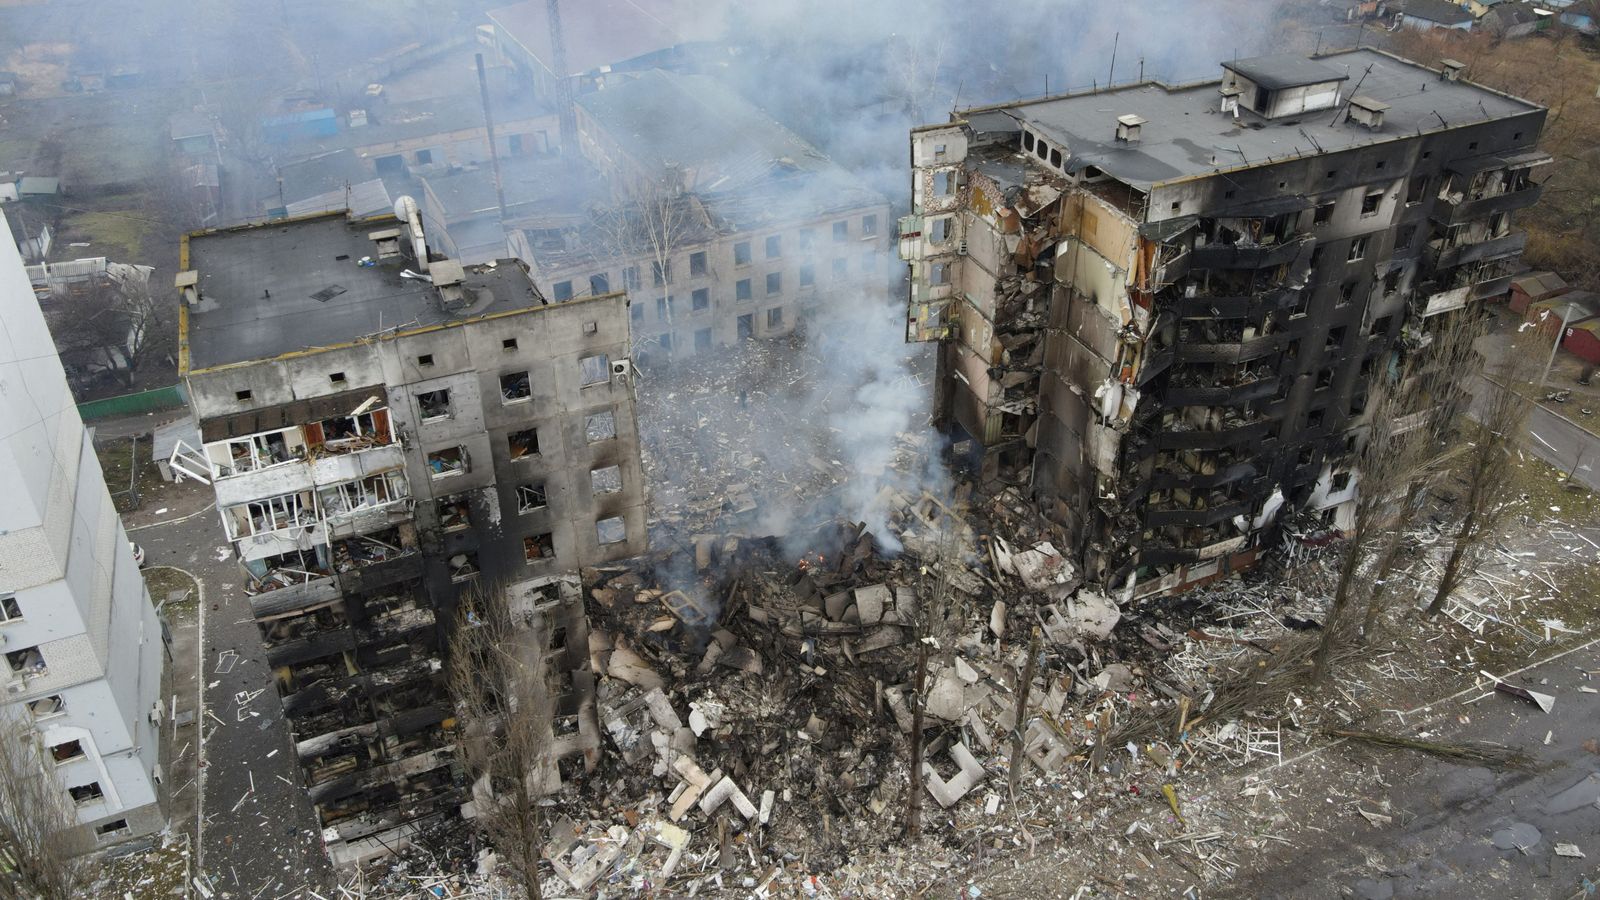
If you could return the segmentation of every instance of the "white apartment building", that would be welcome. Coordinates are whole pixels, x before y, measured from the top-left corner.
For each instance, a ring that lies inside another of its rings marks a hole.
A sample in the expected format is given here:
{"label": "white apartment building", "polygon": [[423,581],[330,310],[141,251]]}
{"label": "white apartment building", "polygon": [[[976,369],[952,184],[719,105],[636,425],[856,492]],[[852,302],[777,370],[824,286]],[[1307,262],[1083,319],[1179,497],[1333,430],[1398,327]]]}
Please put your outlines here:
{"label": "white apartment building", "polygon": [[0,716],[36,731],[45,764],[51,767],[76,809],[78,827],[65,838],[84,851],[157,831],[165,826],[159,732],[163,655],[162,632],[53,345],[15,246],[0,240],[0,501],[0,648],[6,663],[0,667]]}

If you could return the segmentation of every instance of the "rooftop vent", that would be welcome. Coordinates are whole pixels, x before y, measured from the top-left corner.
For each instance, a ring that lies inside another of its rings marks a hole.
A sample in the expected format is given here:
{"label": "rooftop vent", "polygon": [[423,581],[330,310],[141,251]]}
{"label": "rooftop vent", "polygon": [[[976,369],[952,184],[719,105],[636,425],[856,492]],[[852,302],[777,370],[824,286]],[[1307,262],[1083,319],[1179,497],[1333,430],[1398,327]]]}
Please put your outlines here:
{"label": "rooftop vent", "polygon": [[174,283],[184,302],[190,306],[198,305],[200,298],[198,283],[199,273],[195,270],[185,270],[177,273]]}
{"label": "rooftop vent", "polygon": [[1466,67],[1466,64],[1457,60],[1449,58],[1440,59],[1441,71],[1441,78],[1447,81],[1454,82],[1459,81],[1462,73]]}
{"label": "rooftop vent", "polygon": [[1237,84],[1230,83],[1220,89],[1222,97],[1221,108],[1221,113],[1237,116],[1239,104],[1239,100],[1242,90]]}
{"label": "rooftop vent", "polygon": [[432,281],[439,294],[441,305],[448,312],[461,310],[471,305],[471,299],[467,295],[463,285],[465,273],[464,268],[458,260],[441,260],[433,263],[431,270]]}
{"label": "rooftop vent", "polygon": [[401,232],[399,228],[390,228],[369,233],[367,237],[375,243],[377,256],[380,260],[398,257],[401,255],[400,242]]}
{"label": "rooftop vent", "polygon": [[1386,111],[1390,105],[1369,97],[1363,96],[1355,96],[1349,102],[1348,119],[1356,122],[1374,131],[1381,129]]}
{"label": "rooftop vent", "polygon": [[1116,140],[1130,143],[1139,141],[1142,126],[1147,120],[1140,116],[1133,114],[1118,116],[1116,131]]}

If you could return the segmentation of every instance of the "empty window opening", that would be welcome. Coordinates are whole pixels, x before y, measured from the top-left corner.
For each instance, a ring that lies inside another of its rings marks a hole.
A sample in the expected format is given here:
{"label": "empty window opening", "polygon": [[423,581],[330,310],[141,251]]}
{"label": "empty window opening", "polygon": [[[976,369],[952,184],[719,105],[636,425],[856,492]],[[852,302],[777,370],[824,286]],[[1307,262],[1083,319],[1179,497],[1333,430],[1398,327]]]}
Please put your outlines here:
{"label": "empty window opening", "polygon": [[61,695],[51,695],[30,701],[26,704],[29,711],[34,719],[41,719],[65,713],[66,705]]}
{"label": "empty window opening", "polygon": [[712,331],[708,328],[696,330],[694,337],[694,348],[697,353],[709,351],[712,346]]}
{"label": "empty window opening", "polygon": [[387,445],[392,439],[391,425],[387,408],[378,408],[354,416],[346,415],[327,418],[306,428],[307,443],[312,447],[321,446],[324,451],[341,452],[362,450],[374,445]]}
{"label": "empty window opening", "polygon": [[671,260],[665,261],[652,261],[651,265],[652,273],[652,281],[655,286],[660,286],[671,283],[672,277]]}
{"label": "empty window opening", "polygon": [[1325,350],[1330,351],[1335,351],[1342,347],[1346,336],[1347,329],[1344,325],[1330,329],[1328,333]]}
{"label": "empty window opening", "polygon": [[1395,251],[1398,252],[1409,248],[1413,242],[1417,229],[1417,225],[1406,225],[1397,230],[1396,236]]}
{"label": "empty window opening", "polygon": [[736,301],[747,301],[753,299],[753,291],[751,279],[741,279],[736,282]]}
{"label": "empty window opening", "polygon": [[346,381],[346,376],[344,372],[334,372],[329,375],[330,383],[337,385],[343,385]]}
{"label": "empty window opening", "polygon": [[1390,296],[1397,292],[1402,274],[1402,270],[1397,268],[1391,270],[1385,274],[1383,281],[1383,292],[1385,296]]}
{"label": "empty window opening", "polygon": [[448,418],[451,414],[450,393],[448,389],[439,389],[418,394],[417,399],[422,420],[424,422]]}
{"label": "empty window opening", "polygon": [[949,196],[953,191],[953,172],[946,170],[934,172],[933,181],[933,192],[935,196],[942,197]]}
{"label": "empty window opening", "polygon": [[690,254],[689,258],[690,266],[690,273],[692,277],[705,276],[708,272],[708,261],[706,252],[702,251],[697,251]]}
{"label": "empty window opening", "polygon": [[1376,215],[1378,213],[1384,193],[1382,190],[1368,191],[1364,196],[1361,209],[1361,215],[1366,216]]}
{"label": "empty window opening", "polygon": [[1330,368],[1319,371],[1315,385],[1317,389],[1324,389],[1332,386],[1334,379],[1334,370]]}
{"label": "empty window opening", "polygon": [[1368,397],[1364,394],[1360,394],[1351,398],[1349,405],[1349,416],[1356,417],[1363,415],[1365,411]]}
{"label": "empty window opening", "polygon": [[468,455],[465,449],[459,446],[453,446],[429,453],[426,459],[426,464],[432,478],[442,478],[461,474],[468,471]]}
{"label": "empty window opening", "polygon": [[554,298],[557,302],[566,301],[572,299],[574,295],[573,285],[571,280],[564,280],[554,284],[553,288]]}
{"label": "empty window opening", "polygon": [[69,796],[75,805],[85,805],[99,802],[104,799],[104,794],[98,782],[92,782],[88,784],[68,788]]}
{"label": "empty window opening", "polygon": [[547,532],[524,537],[523,541],[525,560],[529,562],[533,562],[550,559],[555,556],[552,534]]}
{"label": "empty window opening", "polygon": [[734,250],[734,260],[736,266],[742,266],[749,265],[752,260],[752,252],[751,243],[747,241],[735,243]]}
{"label": "empty window opening", "polygon": [[417,364],[421,367],[428,367],[434,365],[434,358],[432,354],[422,354],[417,357]]}
{"label": "empty window opening", "polygon": [[1425,199],[1429,182],[1429,178],[1426,174],[1414,176],[1408,183],[1407,188],[1406,203],[1409,205],[1421,202]]}
{"label": "empty window opening", "polygon": [[737,338],[740,342],[751,340],[754,336],[753,317],[750,313],[737,317],[736,324],[736,330]]}
{"label": "empty window opening", "polygon": [[127,830],[128,826],[125,819],[116,819],[96,827],[96,835],[101,837],[112,835]]}
{"label": "empty window opening", "polygon": [[452,555],[448,561],[452,581],[458,583],[469,581],[477,577],[480,571],[477,554],[473,552],[465,552]]}
{"label": "empty window opening", "polygon": [[538,432],[537,428],[529,428],[509,433],[507,438],[509,457],[514,461],[539,455],[540,451]]}
{"label": "empty window opening", "polygon": [[1332,220],[1337,205],[1336,201],[1328,201],[1318,204],[1314,212],[1314,224],[1319,225],[1325,224]]}
{"label": "empty window opening", "polygon": [[935,285],[947,285],[951,283],[951,273],[949,265],[944,263],[935,263],[931,266],[930,277],[930,284]]}
{"label": "empty window opening", "polygon": [[548,502],[546,488],[543,482],[516,486],[516,495],[519,513],[526,514],[546,507]]}
{"label": "empty window opening", "polygon": [[623,480],[621,471],[619,466],[610,466],[591,470],[591,481],[592,493],[596,495],[615,493],[621,492],[623,488]]}
{"label": "empty window opening", "polygon": [[463,530],[470,527],[470,504],[465,496],[452,496],[439,499],[436,506],[441,529],[447,531]]}
{"label": "empty window opening", "polygon": [[22,618],[22,614],[19,603],[14,593],[8,593],[0,594],[0,622],[6,622]]}
{"label": "empty window opening", "polygon": [[566,626],[556,626],[551,629],[548,644],[549,649],[553,651],[562,651],[567,648],[568,630]]}
{"label": "empty window opening", "polygon": [[769,259],[775,259],[781,257],[782,253],[782,245],[781,236],[776,235],[765,238],[765,256]]}
{"label": "empty window opening", "polygon": [[1347,261],[1357,261],[1365,257],[1369,239],[1368,235],[1353,240],[1350,245]]}
{"label": "empty window opening", "polygon": [[1022,136],[1024,149],[1031,152],[1035,146],[1035,140],[1034,135],[1030,132],[1024,131]]}
{"label": "empty window opening", "polygon": [[579,362],[580,366],[580,382],[583,387],[608,382],[610,378],[610,364],[609,357],[603,353],[580,358]]}
{"label": "empty window opening", "polygon": [[860,229],[863,237],[876,236],[878,229],[878,218],[875,214],[862,216]]}
{"label": "empty window opening", "polygon": [[621,543],[626,540],[626,526],[624,520],[620,517],[611,517],[597,521],[596,526],[597,541],[601,546]]}
{"label": "empty window opening", "polygon": [[942,217],[931,220],[929,231],[930,240],[935,243],[944,243],[950,239],[951,229],[951,217]]}
{"label": "empty window opening", "polygon": [[784,316],[782,308],[773,308],[767,310],[766,319],[767,329],[777,329],[783,327]]}
{"label": "empty window opening", "polygon": [[815,285],[816,276],[814,264],[808,263],[801,266],[799,270],[799,285],[802,287],[810,287]]}
{"label": "empty window opening", "polygon": [[626,290],[635,291],[641,288],[640,272],[638,266],[628,266],[623,269],[623,274],[624,286]]}
{"label": "empty window opening", "polygon": [[531,398],[531,387],[530,376],[527,371],[508,373],[500,376],[500,388],[503,403],[509,403],[527,400]]}
{"label": "empty window opening", "polygon": [[253,395],[252,391],[248,389],[235,391],[236,400],[242,402],[251,400]]}
{"label": "empty window opening", "polygon": [[56,763],[63,763],[84,758],[86,754],[79,740],[70,740],[59,744],[54,745],[49,748],[51,759]]}
{"label": "empty window opening", "polygon": [[1345,471],[1334,473],[1331,483],[1332,490],[1336,492],[1345,492],[1350,486],[1352,478],[1352,473]]}
{"label": "empty window opening", "polygon": [[1373,324],[1370,333],[1373,336],[1384,336],[1388,333],[1392,320],[1392,316],[1385,316],[1376,320]]}
{"label": "empty window opening", "polygon": [[849,236],[849,226],[847,222],[843,221],[839,221],[832,224],[832,233],[834,241],[839,242],[846,241]]}
{"label": "empty window opening", "polygon": [[1317,429],[1322,427],[1325,416],[1325,410],[1321,409],[1317,409],[1309,412],[1307,416],[1307,429]]}
{"label": "empty window opening", "polygon": [[766,279],[766,294],[771,295],[781,293],[782,289],[782,273],[775,272],[767,274]]}
{"label": "empty window opening", "polygon": [[1339,305],[1350,303],[1354,297],[1358,282],[1352,281],[1341,284]]}
{"label": "empty window opening", "polygon": [[591,276],[589,280],[591,294],[600,295],[610,292],[608,273],[600,273]]}
{"label": "empty window opening", "polygon": [[48,673],[48,667],[37,645],[7,652],[5,656],[12,674],[26,678],[38,676]]}
{"label": "empty window opening", "polygon": [[616,438],[616,424],[614,412],[609,410],[591,414],[585,416],[585,431],[587,442],[592,443]]}
{"label": "empty window opening", "polygon": [[518,347],[518,342],[516,338],[506,338],[502,340],[502,349],[505,351],[515,351]]}
{"label": "empty window opening", "polygon": [[1063,158],[1060,150],[1056,148],[1051,148],[1049,161],[1051,165],[1056,168],[1060,168],[1063,162]]}

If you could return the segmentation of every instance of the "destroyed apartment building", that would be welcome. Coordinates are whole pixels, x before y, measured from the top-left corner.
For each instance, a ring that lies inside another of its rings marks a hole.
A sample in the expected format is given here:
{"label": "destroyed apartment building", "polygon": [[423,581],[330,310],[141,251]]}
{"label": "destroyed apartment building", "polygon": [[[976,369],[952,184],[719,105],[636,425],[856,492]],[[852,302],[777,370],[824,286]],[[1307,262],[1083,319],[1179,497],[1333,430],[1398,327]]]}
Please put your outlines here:
{"label": "destroyed apartment building", "polygon": [[461,601],[502,590],[515,616],[568,650],[556,719],[566,763],[592,767],[598,735],[586,665],[586,625],[574,574],[580,567],[638,555],[645,547],[644,493],[635,417],[626,297],[619,293],[548,305],[521,264],[512,259],[468,267],[430,252],[414,200],[402,197],[394,214],[362,219],[332,213],[190,234],[181,246],[180,366],[203,444],[178,446],[170,462],[177,471],[212,484],[223,526],[240,563],[304,776],[336,863],[395,845],[407,828],[453,812],[467,799],[466,778],[455,758],[442,657]]}
{"label": "destroyed apartment building", "polygon": [[515,255],[529,262],[541,287],[554,301],[623,289],[633,297],[632,326],[642,356],[657,358],[699,354],[752,339],[787,335],[822,304],[824,296],[845,291],[888,297],[889,203],[832,162],[823,153],[713,78],[652,69],[577,99],[577,138],[585,161],[599,176],[598,190],[565,205],[587,208],[584,215],[508,221],[507,242]]}
{"label": "destroyed apartment building", "polygon": [[919,127],[912,134],[913,212],[900,222],[900,252],[912,267],[907,339],[940,342],[935,415],[989,476],[1026,484],[1039,508],[1060,527],[1088,582],[1124,598],[1181,590],[1252,566],[1289,514],[1315,513],[1332,528],[1349,525],[1357,476],[1352,467],[1374,378],[1393,371],[1443,317],[1506,292],[1526,239],[1510,218],[1540,197],[1531,172],[1550,158],[1536,149],[1546,109],[1469,81],[1454,60],[1434,69],[1369,48],[1314,57],[1274,56],[1223,63],[1221,79],[1173,86],[1153,81],[956,112],[948,124]]}

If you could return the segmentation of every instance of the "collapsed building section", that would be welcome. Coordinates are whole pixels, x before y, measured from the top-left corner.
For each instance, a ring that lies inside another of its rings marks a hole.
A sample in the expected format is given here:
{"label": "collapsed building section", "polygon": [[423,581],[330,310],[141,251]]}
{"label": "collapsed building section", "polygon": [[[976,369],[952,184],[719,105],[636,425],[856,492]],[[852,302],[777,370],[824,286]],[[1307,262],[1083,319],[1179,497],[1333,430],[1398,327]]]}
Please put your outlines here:
{"label": "collapsed building section", "polygon": [[635,422],[627,299],[619,293],[548,306],[523,265],[512,259],[468,268],[430,253],[413,205],[402,199],[395,216],[356,220],[337,213],[189,235],[182,245],[181,367],[202,439],[201,447],[180,444],[169,462],[177,472],[212,484],[227,537],[245,571],[250,599],[310,795],[336,863],[386,849],[429,820],[453,814],[468,797],[468,778],[455,759],[452,713],[442,661],[460,603],[468,593],[504,600],[518,623],[575,650],[557,656],[559,753],[590,768],[598,745],[583,607],[571,573],[584,566],[638,555],[645,547],[644,496]]}
{"label": "collapsed building section", "polygon": [[1435,70],[1377,51],[1356,49],[1315,58],[1277,56],[1225,63],[1221,80],[1179,85],[1155,82],[969,110],[912,132],[913,213],[900,222],[900,251],[912,270],[907,340],[941,342],[935,415],[989,478],[1027,485],[1037,506],[1061,529],[1089,581],[1126,598],[1182,590],[1251,566],[1288,512],[1316,511],[1331,528],[1349,524],[1357,477],[1353,467],[1370,388],[1422,342],[1436,320],[1506,291],[1526,237],[1509,219],[1540,196],[1529,172],[1549,158],[1535,149],[1545,109],[1461,79],[1459,64]]}

